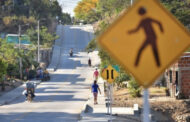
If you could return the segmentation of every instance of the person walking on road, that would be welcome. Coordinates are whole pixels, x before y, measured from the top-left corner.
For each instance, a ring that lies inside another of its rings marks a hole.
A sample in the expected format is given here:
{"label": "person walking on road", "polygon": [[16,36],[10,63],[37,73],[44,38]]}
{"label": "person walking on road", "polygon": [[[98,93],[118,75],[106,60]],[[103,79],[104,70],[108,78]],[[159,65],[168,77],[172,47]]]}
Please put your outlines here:
{"label": "person walking on road", "polygon": [[69,52],[71,58],[73,55],[73,48],[71,48]]}
{"label": "person walking on road", "polygon": [[94,82],[91,87],[92,93],[93,91],[94,100],[94,104],[98,104],[97,99],[98,95],[98,91],[99,91],[101,95],[101,89],[100,91],[99,85],[98,85],[96,80],[94,80]]}
{"label": "person walking on road", "polygon": [[88,62],[89,67],[91,67],[91,59],[89,57]]}
{"label": "person walking on road", "polygon": [[97,80],[99,75],[99,73],[96,67],[96,71],[95,69],[93,76],[95,80]]}

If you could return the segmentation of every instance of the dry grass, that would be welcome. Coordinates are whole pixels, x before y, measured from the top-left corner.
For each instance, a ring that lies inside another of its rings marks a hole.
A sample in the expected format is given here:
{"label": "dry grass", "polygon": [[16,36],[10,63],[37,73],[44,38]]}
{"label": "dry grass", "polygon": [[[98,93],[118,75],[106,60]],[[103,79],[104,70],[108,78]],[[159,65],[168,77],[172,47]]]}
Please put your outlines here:
{"label": "dry grass", "polygon": [[166,89],[165,87],[152,87],[150,88],[149,89],[150,97],[161,97],[166,96],[165,88]]}
{"label": "dry grass", "polygon": [[[187,118],[185,117],[190,117],[190,100],[176,100],[175,98],[167,97],[166,98],[165,88],[163,87],[151,87],[150,89],[149,87],[150,98],[153,97],[155,98],[149,100],[151,109],[154,111],[155,118],[161,122],[188,122],[184,120]],[[138,104],[140,108],[141,106],[142,108],[143,102],[142,96],[141,98],[131,98],[127,88],[123,88],[118,90],[115,89],[114,92],[114,105],[112,106],[119,107],[133,107],[134,104]],[[167,121],[164,121],[165,120]]]}
{"label": "dry grass", "polygon": [[[142,103],[142,97],[140,98],[135,98],[131,97],[130,93],[129,95],[129,90],[126,88],[122,88],[118,90],[115,87],[114,92],[114,102],[116,106],[133,106],[134,103],[138,103],[141,107]],[[150,98],[155,97],[164,97],[166,96],[165,89],[164,87],[151,87],[150,89],[149,87]],[[143,95],[143,89],[141,94]]]}

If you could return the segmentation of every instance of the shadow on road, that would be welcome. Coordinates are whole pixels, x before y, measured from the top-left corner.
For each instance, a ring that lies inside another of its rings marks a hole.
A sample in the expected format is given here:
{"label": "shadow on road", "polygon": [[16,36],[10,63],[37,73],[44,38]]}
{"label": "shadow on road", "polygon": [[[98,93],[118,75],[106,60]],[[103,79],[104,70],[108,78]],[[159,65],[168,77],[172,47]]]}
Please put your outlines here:
{"label": "shadow on road", "polygon": [[85,101],[88,99],[82,99],[74,98],[74,95],[50,95],[46,96],[38,95],[35,99],[34,103],[35,102],[48,102],[46,101],[51,102],[56,102],[71,101]]}
{"label": "shadow on road", "polygon": [[[79,82],[84,82],[85,80],[85,78],[80,78],[81,75],[79,74],[53,74],[52,77],[52,81],[53,79],[52,84],[54,80],[56,83],[63,82],[68,82],[70,84],[77,84]],[[72,73],[72,71],[69,72]]]}
{"label": "shadow on road", "polygon": [[[2,114],[0,115],[0,121],[3,122],[10,122],[14,121],[25,122],[47,122],[48,119],[48,122],[62,122],[64,119],[64,122],[68,121],[71,122],[77,122],[78,118],[79,120],[79,116],[78,114],[74,114],[62,112],[21,112],[20,114],[16,113],[12,113]],[[2,121],[1,119],[2,117],[3,119]]]}
{"label": "shadow on road", "polygon": [[60,58],[59,65],[58,63],[57,70],[59,70],[72,69],[76,69],[77,67],[88,66],[86,65],[81,63],[81,59],[85,57],[83,56],[82,56],[78,53],[74,52],[73,56],[72,57],[68,56],[68,54],[64,52],[62,52],[62,56]]}

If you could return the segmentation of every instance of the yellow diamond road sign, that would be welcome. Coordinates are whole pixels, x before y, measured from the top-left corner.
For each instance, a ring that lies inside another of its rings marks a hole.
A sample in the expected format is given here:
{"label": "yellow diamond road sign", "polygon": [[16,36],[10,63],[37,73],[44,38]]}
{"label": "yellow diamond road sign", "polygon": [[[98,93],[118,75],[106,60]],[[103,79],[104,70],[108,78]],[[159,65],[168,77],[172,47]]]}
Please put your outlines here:
{"label": "yellow diamond road sign", "polygon": [[110,65],[102,71],[101,75],[103,79],[107,80],[107,82],[112,83],[117,76],[119,75],[117,71]]}
{"label": "yellow diamond road sign", "polygon": [[109,52],[111,56],[119,62],[125,69],[133,74],[133,75],[142,86],[146,88],[150,86],[166,68],[174,62],[190,45],[190,35],[188,31],[156,0],[138,0],[135,4],[114,22],[98,39],[101,46]]}

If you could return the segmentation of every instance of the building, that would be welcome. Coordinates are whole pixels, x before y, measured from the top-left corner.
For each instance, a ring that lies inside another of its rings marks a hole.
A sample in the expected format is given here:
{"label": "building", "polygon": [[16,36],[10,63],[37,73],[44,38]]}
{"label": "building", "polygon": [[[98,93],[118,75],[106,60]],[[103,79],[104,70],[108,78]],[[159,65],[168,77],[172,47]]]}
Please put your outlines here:
{"label": "building", "polygon": [[190,52],[186,52],[185,54],[184,52],[184,55],[180,57],[176,63],[172,65],[169,69],[166,70],[165,74],[167,89],[168,87],[169,91],[171,97],[175,97],[180,93],[183,97],[188,98],[189,98],[190,94]]}

